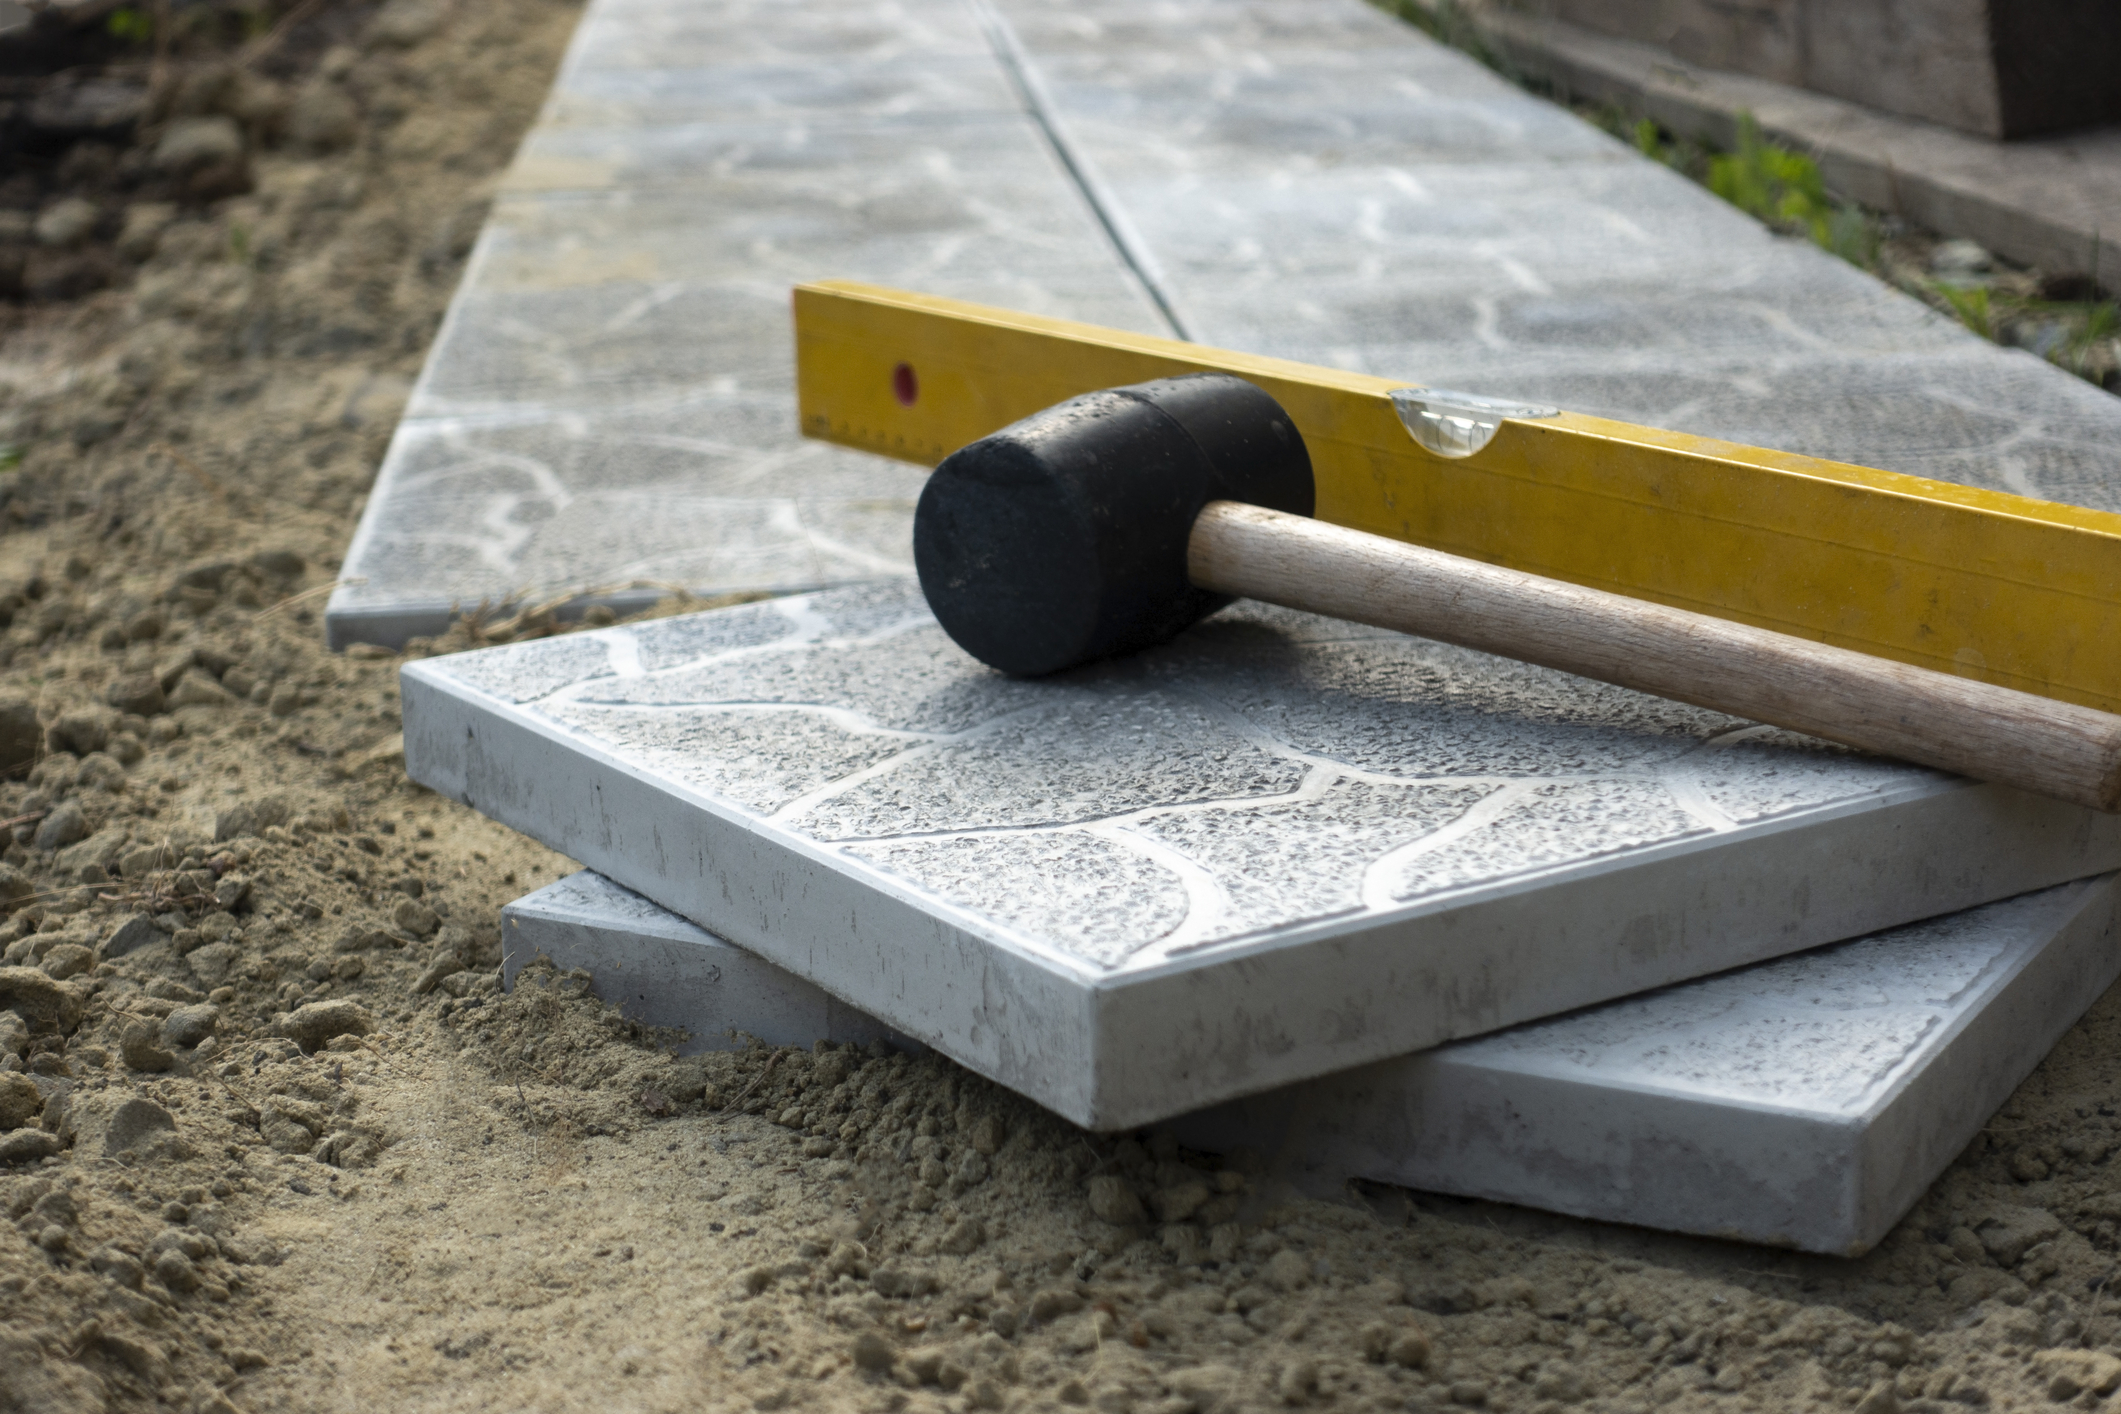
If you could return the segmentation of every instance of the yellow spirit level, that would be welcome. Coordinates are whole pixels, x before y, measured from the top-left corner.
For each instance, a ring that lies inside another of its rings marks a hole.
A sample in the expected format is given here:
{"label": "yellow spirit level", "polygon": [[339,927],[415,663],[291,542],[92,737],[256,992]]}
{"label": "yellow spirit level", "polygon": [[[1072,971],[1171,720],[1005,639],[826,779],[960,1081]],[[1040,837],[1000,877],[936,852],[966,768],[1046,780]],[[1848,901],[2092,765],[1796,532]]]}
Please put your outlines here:
{"label": "yellow spirit level", "polygon": [[1319,519],[1488,562],[1646,599],[2113,712],[2121,710],[2121,516],[1576,414],[1425,393],[1398,381],[837,280],[800,286],[793,292],[800,416],[805,435],[924,464],[1051,404],[1085,392],[1185,372],[1220,370],[1252,380],[1284,405],[1305,437],[1313,461]]}

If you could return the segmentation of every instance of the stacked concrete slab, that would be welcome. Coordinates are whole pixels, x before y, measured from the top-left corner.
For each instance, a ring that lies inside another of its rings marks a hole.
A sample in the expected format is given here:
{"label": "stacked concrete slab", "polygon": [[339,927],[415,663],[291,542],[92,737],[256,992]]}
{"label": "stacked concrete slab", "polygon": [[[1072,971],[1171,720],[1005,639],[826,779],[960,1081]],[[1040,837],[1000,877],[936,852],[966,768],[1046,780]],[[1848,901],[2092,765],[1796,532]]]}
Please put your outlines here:
{"label": "stacked concrete slab", "polygon": [[536,838],[1080,1123],[1108,1130],[2120,866],[2121,819],[1831,748],[1728,717],[1433,642],[1264,606],[1240,605],[1156,649],[1038,681],[1008,680],[969,657],[941,632],[913,583],[893,581],[426,660],[402,670],[406,765],[414,778]]}
{"label": "stacked concrete slab", "polygon": [[[1182,1125],[1207,1143],[1275,1131],[1294,1093],[1319,1120],[1300,1146],[1329,1167],[1602,1216],[1848,1251],[1867,1244],[1965,1139],[1964,1072],[1976,1123],[2113,975],[2111,888],[2085,884],[1756,977],[1611,999],[2096,874],[2121,864],[2112,822],[1474,654],[1270,610],[1238,609],[1160,652],[1038,686],[995,680],[942,640],[903,574],[915,472],[795,437],[783,302],[794,279],[846,275],[1621,416],[1941,477],[2117,507],[2094,453],[2121,429],[2121,405],[2026,356],[1988,346],[1806,245],[1774,237],[1677,177],[1360,4],[981,5],[904,13],[829,4],[697,16],[630,0],[598,0],[489,230],[371,502],[330,617],[336,642],[439,629],[451,604],[672,580],[702,590],[868,585],[417,665],[407,671],[408,769],[644,895],[590,880],[513,910],[510,937],[585,962],[644,1014],[690,993],[696,1033],[858,1039],[882,1028],[934,1046],[1087,1124],[1129,1126],[1224,1102]],[[1819,1065],[1743,1069],[1747,1042],[1716,1056],[1701,1016],[1780,986],[1774,975],[1880,994],[1871,1009],[1772,1007],[1725,1036],[1812,1035]],[[1610,1117],[1605,1129],[1489,1135],[1472,1091]],[[1722,1185],[1691,1207],[1628,1168],[1663,1144]],[[1766,1154],[1715,1138],[1770,1110],[1822,1140]],[[1685,1032],[1701,1055],[1692,1079],[1626,1058],[1641,1039]],[[1407,1052],[1529,1020],[1531,1028],[1406,1060]]]}
{"label": "stacked concrete slab", "polygon": [[[1170,1126],[1183,1143],[1209,1152],[1252,1151],[1277,1175],[1330,1193],[1350,1176],[1819,1252],[1855,1255],[1876,1243],[2058,1039],[2085,1005],[2121,975],[2114,876],[2106,875],[1182,1115]],[[537,956],[594,974],[600,994],[647,1022],[690,1028],[694,1050],[779,1042],[906,1043],[807,982],[587,870],[529,895],[503,910],[509,978]]]}

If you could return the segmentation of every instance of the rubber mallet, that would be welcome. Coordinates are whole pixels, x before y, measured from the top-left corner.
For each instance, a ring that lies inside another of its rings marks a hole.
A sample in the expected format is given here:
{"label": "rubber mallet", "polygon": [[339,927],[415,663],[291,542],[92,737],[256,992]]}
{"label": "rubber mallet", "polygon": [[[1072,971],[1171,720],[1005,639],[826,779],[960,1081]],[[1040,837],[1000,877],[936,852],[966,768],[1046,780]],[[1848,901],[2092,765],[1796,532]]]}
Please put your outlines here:
{"label": "rubber mallet", "polygon": [[962,448],[936,467],[918,503],[913,540],[919,580],[937,621],[966,652],[1006,674],[1036,677],[1157,644],[1240,596],[1467,646],[2111,812],[2121,804],[2121,716],[1620,595],[1506,569],[1314,520],[1311,461],[1292,419],[1267,393],[1230,374],[1203,373],[1092,393],[1056,405]]}

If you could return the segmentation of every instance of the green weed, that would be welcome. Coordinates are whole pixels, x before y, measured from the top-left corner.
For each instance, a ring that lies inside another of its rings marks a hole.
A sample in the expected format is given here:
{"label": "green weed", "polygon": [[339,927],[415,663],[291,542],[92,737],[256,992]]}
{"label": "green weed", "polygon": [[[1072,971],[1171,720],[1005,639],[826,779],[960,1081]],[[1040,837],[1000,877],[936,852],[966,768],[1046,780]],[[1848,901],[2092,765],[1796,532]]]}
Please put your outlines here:
{"label": "green weed", "polygon": [[106,33],[125,43],[144,45],[154,38],[154,20],[146,10],[130,7],[122,7],[110,13],[105,22]]}
{"label": "green weed", "polygon": [[1989,289],[1983,286],[1956,287],[1945,285],[1934,285],[1935,292],[1968,329],[1984,338],[1991,339],[1995,338],[1995,327]]}
{"label": "green weed", "polygon": [[[1726,152],[1668,132],[1653,119],[1628,112],[1613,103],[1569,102],[1574,111],[1652,159],[1681,173],[1774,229],[1811,240],[1825,250],[1958,319],[1969,330],[1992,341],[2025,347],[2072,373],[2121,392],[2121,307],[2099,295],[2096,265],[2086,299],[2042,300],[2036,278],[2028,272],[2009,272],[1971,284],[1937,279],[1900,248],[1888,249],[1889,218],[1831,195],[1815,160],[1766,138],[1752,114],[1739,113],[1734,147]],[[1476,20],[1455,0],[1370,0],[1375,5],[1469,55],[1532,92],[1554,96],[1550,83],[1520,73],[1488,42]],[[1918,242],[1917,259],[1928,253]]]}

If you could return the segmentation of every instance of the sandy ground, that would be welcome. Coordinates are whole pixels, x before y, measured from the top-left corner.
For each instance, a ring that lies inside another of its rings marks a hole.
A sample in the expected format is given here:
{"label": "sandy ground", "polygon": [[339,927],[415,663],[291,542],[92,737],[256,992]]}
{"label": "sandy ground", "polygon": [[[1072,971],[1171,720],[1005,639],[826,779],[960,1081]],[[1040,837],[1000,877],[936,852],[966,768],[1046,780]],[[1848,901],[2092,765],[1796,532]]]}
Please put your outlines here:
{"label": "sandy ground", "polygon": [[98,218],[113,284],[89,294],[0,307],[0,440],[20,454],[0,488],[0,818],[13,833],[0,874],[0,1208],[0,1410],[763,1409],[1215,1411],[1270,1408],[1547,1410],[2096,1407],[2121,1383],[2121,1302],[2114,1299],[2117,1000],[2104,999],[1882,1248],[1858,1261],[1807,1258],[1371,1187],[1303,1197],[1276,1178],[1276,1156],[1183,1154],[1161,1135],[1087,1136],[937,1058],[768,1050],[682,1059],[595,1001],[591,979],[533,967],[515,994],[498,992],[499,905],[573,866],[402,778],[393,659],[323,653],[317,609],[499,169],[543,94],[577,11],[559,0],[484,0],[451,10],[399,0],[315,55],[285,85],[327,130],[251,126],[247,194],[183,194],[168,225],[112,207]]}

